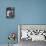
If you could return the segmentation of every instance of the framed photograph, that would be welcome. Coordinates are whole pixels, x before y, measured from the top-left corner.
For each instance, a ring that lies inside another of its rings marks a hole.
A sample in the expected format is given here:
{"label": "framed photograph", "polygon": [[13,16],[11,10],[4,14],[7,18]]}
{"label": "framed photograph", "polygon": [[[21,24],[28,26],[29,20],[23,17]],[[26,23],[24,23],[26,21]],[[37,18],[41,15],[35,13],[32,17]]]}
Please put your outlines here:
{"label": "framed photograph", "polygon": [[14,18],[15,14],[15,8],[13,7],[7,7],[6,10],[6,18]]}
{"label": "framed photograph", "polygon": [[35,41],[46,41],[46,25],[44,24],[19,24],[18,27],[18,41],[20,42],[24,40],[28,40]]}

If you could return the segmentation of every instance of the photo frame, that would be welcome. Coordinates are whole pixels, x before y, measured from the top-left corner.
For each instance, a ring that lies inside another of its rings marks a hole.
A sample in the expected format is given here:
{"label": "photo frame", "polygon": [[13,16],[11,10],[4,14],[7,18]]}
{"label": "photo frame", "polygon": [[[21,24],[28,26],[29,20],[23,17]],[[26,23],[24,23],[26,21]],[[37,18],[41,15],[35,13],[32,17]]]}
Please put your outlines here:
{"label": "photo frame", "polygon": [[26,40],[37,41],[46,41],[46,24],[19,24],[18,27],[18,42],[23,41],[21,40],[25,40],[28,41]]}
{"label": "photo frame", "polygon": [[14,18],[15,14],[15,8],[13,7],[7,7],[6,10],[6,18]]}

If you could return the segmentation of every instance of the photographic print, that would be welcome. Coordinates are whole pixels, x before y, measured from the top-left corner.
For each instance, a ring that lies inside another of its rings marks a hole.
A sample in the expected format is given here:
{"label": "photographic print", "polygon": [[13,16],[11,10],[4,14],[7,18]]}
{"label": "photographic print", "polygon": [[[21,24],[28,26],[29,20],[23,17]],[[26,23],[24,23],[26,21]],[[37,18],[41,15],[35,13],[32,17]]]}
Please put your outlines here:
{"label": "photographic print", "polygon": [[6,17],[9,18],[14,18],[15,14],[15,10],[14,7],[7,7],[6,10]]}
{"label": "photographic print", "polygon": [[41,25],[37,24],[39,25],[35,24],[37,25],[31,24],[19,24],[18,27],[18,41],[20,44],[20,46],[28,46],[26,45],[31,46],[33,42],[34,45],[34,43],[37,44],[42,45],[40,43],[42,42],[43,45],[43,42],[46,42],[46,25]]}

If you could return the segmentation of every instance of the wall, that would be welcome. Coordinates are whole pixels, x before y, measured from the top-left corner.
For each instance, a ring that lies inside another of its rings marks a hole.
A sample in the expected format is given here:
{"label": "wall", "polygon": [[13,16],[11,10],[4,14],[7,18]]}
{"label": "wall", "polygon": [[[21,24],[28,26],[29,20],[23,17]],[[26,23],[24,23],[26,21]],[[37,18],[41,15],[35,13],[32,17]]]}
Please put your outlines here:
{"label": "wall", "polygon": [[18,23],[21,24],[19,23],[24,24],[46,24],[46,0],[16,0],[16,14],[19,18],[17,19],[19,19]]}
{"label": "wall", "polygon": [[[7,37],[10,31],[11,32],[18,32],[17,29],[17,24],[46,24],[46,0],[0,0],[0,44],[3,43],[8,43],[8,41]],[[9,7],[7,6],[11,6],[15,7],[15,18],[13,19],[7,19],[6,16],[6,7]],[[17,43],[17,40],[16,41]]]}
{"label": "wall", "polygon": [[[11,32],[16,32],[17,34],[17,28],[16,30],[17,26],[16,27],[17,24],[17,20],[15,15],[15,18],[11,18],[11,19],[6,18],[6,8],[10,6],[12,7],[16,7],[16,0],[0,0],[0,44],[7,44],[9,42],[8,39],[8,34]],[[16,41],[17,43],[17,38]]]}

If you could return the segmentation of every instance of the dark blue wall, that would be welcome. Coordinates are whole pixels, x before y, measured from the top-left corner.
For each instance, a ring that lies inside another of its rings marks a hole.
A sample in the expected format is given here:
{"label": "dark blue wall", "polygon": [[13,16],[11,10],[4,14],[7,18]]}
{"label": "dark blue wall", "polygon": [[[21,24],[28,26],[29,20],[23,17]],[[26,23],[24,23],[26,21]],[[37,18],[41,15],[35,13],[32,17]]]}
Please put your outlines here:
{"label": "dark blue wall", "polygon": [[[20,24],[46,24],[46,0],[0,0],[0,43],[7,43],[8,41],[7,37],[8,37],[9,32],[17,32],[17,25]],[[7,19],[6,16],[6,8],[10,6],[13,7],[15,7],[15,18],[13,19]],[[17,43],[17,40],[16,41]]]}

